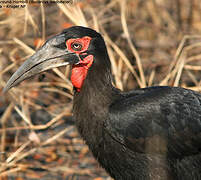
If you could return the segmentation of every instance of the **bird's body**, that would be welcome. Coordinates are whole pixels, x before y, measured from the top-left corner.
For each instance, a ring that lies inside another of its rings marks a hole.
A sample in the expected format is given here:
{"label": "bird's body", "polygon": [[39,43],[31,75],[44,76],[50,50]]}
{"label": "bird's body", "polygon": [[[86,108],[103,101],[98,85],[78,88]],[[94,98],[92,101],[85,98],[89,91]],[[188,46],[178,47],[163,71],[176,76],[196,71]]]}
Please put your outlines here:
{"label": "bird's body", "polygon": [[[71,79],[75,89],[73,114],[75,118],[77,127],[81,135],[84,139],[95,157],[101,165],[116,180],[201,180],[201,94],[193,91],[177,87],[152,87],[126,92],[121,91],[112,86],[110,62],[107,52],[105,44],[100,34],[88,28],[80,27],[73,27],[66,30],[60,35],[56,36],[56,44],[54,38],[49,40],[39,52],[53,44],[55,47],[68,50],[68,56],[62,57],[66,60],[58,63],[56,60],[56,66],[62,65],[66,65],[67,61],[73,64]],[[34,69],[35,67],[54,59],[61,57],[53,55],[54,58],[44,57],[39,53],[41,61],[35,61],[37,55],[34,55],[21,69],[16,72],[8,83],[6,90],[10,88],[29,76],[47,69],[47,67]],[[26,72],[31,71],[30,75]],[[53,66],[48,64],[51,68]]]}
{"label": "bird's body", "polygon": [[112,177],[118,180],[146,180],[150,179],[155,180],[197,180],[201,179],[201,94],[196,92],[177,87],[152,87],[130,91],[131,92],[122,92],[115,88],[110,83],[109,72],[103,73],[108,76],[99,82],[99,77],[93,85],[89,86],[95,76],[92,65],[91,71],[89,71],[84,84],[80,92],[75,92],[74,99],[74,115],[79,132],[86,142],[95,157],[99,162],[107,171]]}

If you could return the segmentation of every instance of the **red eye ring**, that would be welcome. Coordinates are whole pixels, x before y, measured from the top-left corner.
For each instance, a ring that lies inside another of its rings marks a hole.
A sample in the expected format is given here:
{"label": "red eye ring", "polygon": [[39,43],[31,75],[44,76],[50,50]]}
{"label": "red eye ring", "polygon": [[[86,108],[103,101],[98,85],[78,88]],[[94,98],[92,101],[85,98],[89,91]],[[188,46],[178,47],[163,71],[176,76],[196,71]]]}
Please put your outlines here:
{"label": "red eye ring", "polygon": [[81,51],[83,46],[80,42],[75,42],[77,41],[73,42],[71,45],[71,48],[75,51]]}
{"label": "red eye ring", "polygon": [[85,37],[73,39],[68,39],[66,42],[67,49],[73,52],[78,53],[78,54],[87,50],[89,46],[90,42],[92,38],[87,36],[85,36]]}

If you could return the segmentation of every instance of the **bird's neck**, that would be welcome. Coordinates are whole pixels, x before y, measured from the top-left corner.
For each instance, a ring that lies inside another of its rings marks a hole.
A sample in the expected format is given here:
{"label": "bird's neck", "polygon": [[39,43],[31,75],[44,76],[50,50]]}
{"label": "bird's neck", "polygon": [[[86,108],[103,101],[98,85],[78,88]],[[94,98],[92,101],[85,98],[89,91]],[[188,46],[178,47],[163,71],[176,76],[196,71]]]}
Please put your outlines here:
{"label": "bird's neck", "polygon": [[106,68],[98,67],[92,65],[88,72],[85,81],[84,79],[84,84],[79,92],[75,92],[74,99],[74,106],[73,111],[77,126],[80,133],[86,141],[89,146],[95,143],[95,141],[98,145],[96,138],[101,136],[104,120],[107,118],[108,112],[109,107],[115,97],[116,93],[115,94],[115,89],[112,85],[110,68]]}

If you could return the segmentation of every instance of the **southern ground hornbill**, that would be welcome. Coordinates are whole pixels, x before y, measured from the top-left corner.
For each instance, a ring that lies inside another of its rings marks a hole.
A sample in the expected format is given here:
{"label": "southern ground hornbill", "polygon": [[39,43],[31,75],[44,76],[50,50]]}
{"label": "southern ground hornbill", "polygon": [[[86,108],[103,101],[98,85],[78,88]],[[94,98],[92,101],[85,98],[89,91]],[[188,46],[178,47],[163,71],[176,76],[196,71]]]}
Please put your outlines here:
{"label": "southern ground hornbill", "polygon": [[78,26],[74,26],[65,30],[61,33],[48,40],[39,50],[24,63],[10,79],[4,89],[4,93],[9,89],[25,79],[31,76],[51,68],[72,64],[72,69],[71,80],[75,90],[74,95],[74,106],[73,111],[77,127],[93,154],[100,164],[115,180],[164,180],[168,179],[181,180],[201,180],[201,94],[193,91],[177,87],[150,87],[128,92],[122,92],[111,85],[111,67],[110,62],[104,41],[100,34],[93,30],[88,28]]}

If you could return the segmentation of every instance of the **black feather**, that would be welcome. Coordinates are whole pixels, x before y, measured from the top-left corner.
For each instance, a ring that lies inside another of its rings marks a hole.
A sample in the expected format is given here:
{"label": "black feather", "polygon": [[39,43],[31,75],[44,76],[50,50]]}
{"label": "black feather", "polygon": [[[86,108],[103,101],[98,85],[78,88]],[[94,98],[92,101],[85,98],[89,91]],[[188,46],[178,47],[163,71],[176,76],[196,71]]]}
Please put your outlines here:
{"label": "black feather", "polygon": [[181,180],[201,180],[201,118],[201,96],[199,93],[186,89],[174,87],[152,87],[126,92],[122,92],[112,86],[111,70],[111,66],[104,41],[99,33],[87,28],[77,27],[63,31],[67,37],[79,38],[85,36],[89,36],[93,38],[87,53],[94,54],[94,62],[89,70],[83,86],[80,92],[75,92],[74,101],[74,114],[77,126],[80,133],[88,145],[95,157],[111,176],[117,180],[164,180],[168,179]]}

